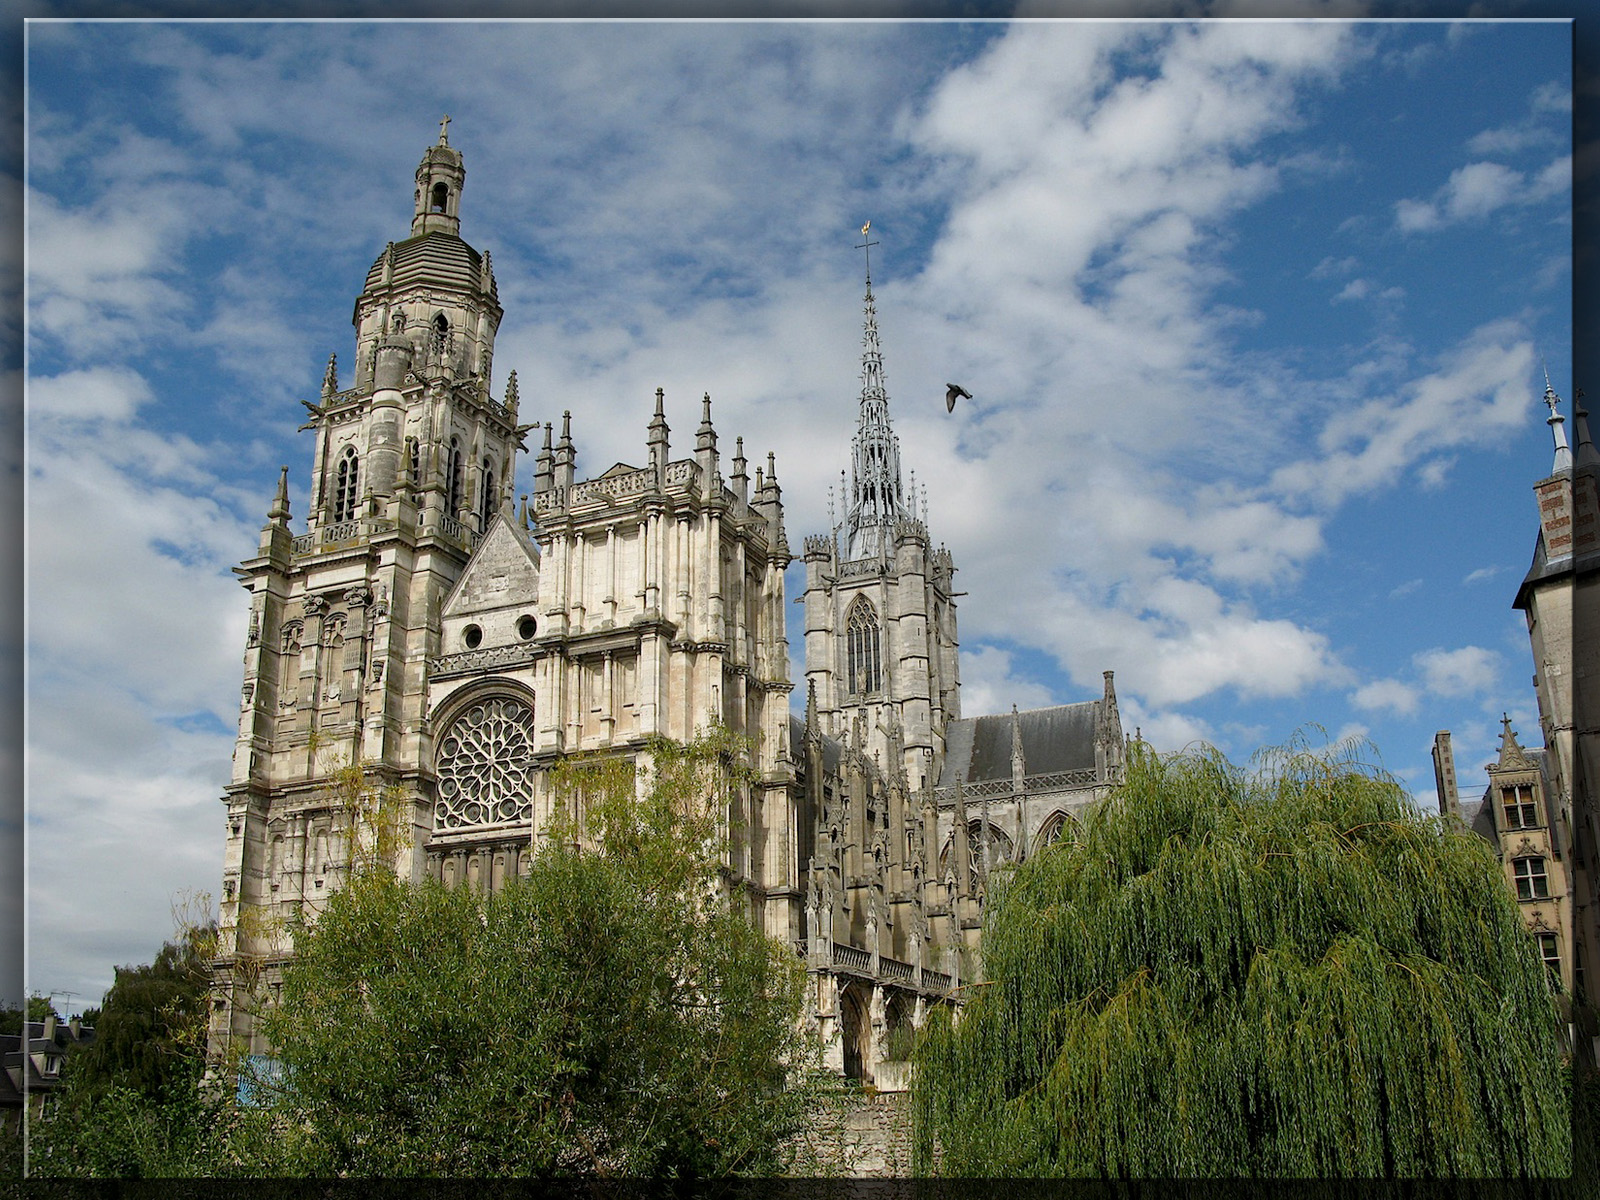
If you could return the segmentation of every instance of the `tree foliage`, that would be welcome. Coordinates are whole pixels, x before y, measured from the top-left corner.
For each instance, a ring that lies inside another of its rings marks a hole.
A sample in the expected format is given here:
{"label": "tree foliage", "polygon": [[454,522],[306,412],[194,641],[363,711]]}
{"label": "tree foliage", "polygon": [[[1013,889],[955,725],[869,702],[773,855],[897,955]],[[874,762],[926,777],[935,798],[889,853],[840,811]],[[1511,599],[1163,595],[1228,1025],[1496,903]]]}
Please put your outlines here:
{"label": "tree foliage", "polygon": [[50,1015],[60,1016],[54,1008],[50,998],[42,995],[35,994],[28,997],[25,1008],[10,1008],[0,1009],[0,1035],[16,1035],[21,1033],[25,1019],[29,1022],[42,1022]]}
{"label": "tree foliage", "polygon": [[216,931],[213,923],[183,928],[174,940],[165,943],[151,964],[115,967],[114,982],[93,1020],[94,1040],[73,1055],[68,1070],[75,1084],[97,1091],[119,1085],[156,1101],[194,1090],[203,1061],[210,958],[215,953]]}
{"label": "tree foliage", "polygon": [[317,918],[295,931],[295,957],[285,973],[280,1003],[264,1021],[283,1070],[264,1084],[312,1135],[323,1171],[355,1175],[568,1174],[678,1176],[772,1173],[791,1165],[794,1135],[809,1115],[807,1089],[794,1086],[812,1048],[799,1023],[802,974],[792,953],[765,938],[717,877],[729,786],[738,786],[735,747],[721,734],[687,746],[658,741],[650,747],[651,767],[639,775],[627,760],[582,760],[559,769],[555,781],[565,809],[523,875],[489,896],[471,887],[405,882],[382,866],[356,871]]}
{"label": "tree foliage", "polygon": [[1339,749],[1315,752],[1300,741],[1242,771],[1211,750],[1162,757],[1136,744],[1124,784],[1090,815],[1076,839],[1059,842],[1016,870],[990,907],[983,940],[985,976],[956,1026],[938,1016],[919,1050],[913,1100],[916,1167],[961,1175],[1382,1177],[1565,1175],[1572,1161],[1568,1101],[1551,986],[1486,844],[1417,814],[1397,784]]}

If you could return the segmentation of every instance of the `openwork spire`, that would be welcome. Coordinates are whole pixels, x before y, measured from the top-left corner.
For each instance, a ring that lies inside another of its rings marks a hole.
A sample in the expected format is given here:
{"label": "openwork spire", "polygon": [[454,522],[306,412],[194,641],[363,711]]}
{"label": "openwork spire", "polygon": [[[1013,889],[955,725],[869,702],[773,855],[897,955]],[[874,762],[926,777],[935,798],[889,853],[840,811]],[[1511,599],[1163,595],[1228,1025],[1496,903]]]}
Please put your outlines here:
{"label": "openwork spire", "polygon": [[[845,523],[847,559],[858,560],[891,551],[894,522],[913,516],[903,493],[898,442],[890,424],[882,354],[869,266],[865,285],[862,382],[858,427],[852,443],[852,470]],[[859,247],[868,251],[874,243],[870,241]],[[870,222],[861,231],[866,235]]]}

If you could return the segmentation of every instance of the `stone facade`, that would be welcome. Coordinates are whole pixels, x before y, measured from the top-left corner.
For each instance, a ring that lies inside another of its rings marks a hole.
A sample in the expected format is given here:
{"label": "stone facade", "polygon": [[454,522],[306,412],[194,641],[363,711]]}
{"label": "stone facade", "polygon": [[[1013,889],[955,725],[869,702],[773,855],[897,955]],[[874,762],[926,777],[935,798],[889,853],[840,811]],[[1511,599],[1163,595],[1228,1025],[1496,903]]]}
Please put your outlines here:
{"label": "stone facade", "polygon": [[[273,986],[289,953],[286,919],[315,912],[348,873],[349,834],[333,778],[352,763],[403,799],[401,873],[492,891],[525,870],[551,814],[548,772],[576,751],[640,757],[654,735],[685,740],[718,721],[749,744],[753,782],[737,794],[723,876],[769,935],[795,948],[813,976],[810,1010],[834,1069],[885,1087],[904,1086],[897,1059],[909,1031],[981,972],[980,916],[992,873],[1048,844],[1120,778],[1124,742],[1110,672],[1099,699],[1032,712],[961,718],[953,555],[933,541],[900,472],[870,278],[866,288],[862,394],[843,520],[804,543],[806,716],[792,715],[784,579],[791,557],[774,454],[751,474],[740,437],[725,464],[709,395],[702,397],[692,451],[674,459],[664,393],[656,391],[637,466],[622,462],[580,480],[571,412],[555,427],[519,424],[515,372],[498,399],[489,392],[494,336],[501,317],[491,262],[459,237],[464,162],[442,134],[418,166],[411,236],[384,249],[357,300],[354,386],[341,391],[333,359],[308,426],[316,431],[311,512],[303,534],[291,532],[286,467],[256,553],[238,569],[252,605],[225,854],[212,1044],[266,1053],[237,989],[243,981]],[[531,493],[514,505],[515,452],[537,430]]]}
{"label": "stone facade", "polygon": [[[1567,998],[1592,999],[1600,957],[1600,898],[1597,894],[1600,840],[1593,790],[1600,773],[1600,751],[1589,693],[1600,676],[1600,649],[1591,632],[1600,626],[1600,510],[1595,482],[1600,463],[1580,401],[1574,413],[1576,448],[1568,446],[1557,395],[1547,382],[1545,397],[1555,449],[1551,473],[1534,485],[1540,524],[1531,566],[1513,601],[1528,623],[1543,749],[1523,749],[1508,719],[1504,722],[1499,757],[1486,767],[1490,783],[1475,809],[1460,805],[1448,731],[1435,737],[1434,760],[1441,810],[1469,825],[1494,844],[1529,930]],[[1577,1050],[1600,1059],[1600,1032],[1581,1006],[1569,1006]]]}

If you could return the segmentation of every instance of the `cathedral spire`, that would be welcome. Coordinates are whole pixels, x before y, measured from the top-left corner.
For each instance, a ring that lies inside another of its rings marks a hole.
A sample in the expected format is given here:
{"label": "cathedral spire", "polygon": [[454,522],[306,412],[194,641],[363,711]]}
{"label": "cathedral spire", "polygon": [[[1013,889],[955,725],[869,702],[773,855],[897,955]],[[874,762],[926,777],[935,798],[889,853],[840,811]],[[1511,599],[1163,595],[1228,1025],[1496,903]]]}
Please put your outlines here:
{"label": "cathedral spire", "polygon": [[[900,468],[898,440],[891,427],[869,260],[865,291],[862,380],[858,426],[852,445],[852,476],[848,490],[848,504],[845,521],[848,559],[857,560],[885,553],[891,548],[895,521],[913,516],[905,501]],[[869,251],[874,243],[870,241],[859,247]],[[871,225],[862,226],[864,236]]]}

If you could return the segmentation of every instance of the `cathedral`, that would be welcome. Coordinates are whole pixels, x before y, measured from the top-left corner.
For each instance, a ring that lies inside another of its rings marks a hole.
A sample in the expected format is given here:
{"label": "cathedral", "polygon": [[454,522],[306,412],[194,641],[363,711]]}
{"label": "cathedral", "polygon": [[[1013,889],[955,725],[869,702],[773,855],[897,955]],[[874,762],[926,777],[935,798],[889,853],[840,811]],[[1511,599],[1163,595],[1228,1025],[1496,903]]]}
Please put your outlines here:
{"label": "cathedral", "polygon": [[[493,341],[502,316],[490,254],[471,247],[459,233],[465,163],[442,129],[417,168],[410,235],[383,248],[354,303],[354,369],[344,387],[333,356],[305,428],[315,433],[305,530],[292,528],[285,467],[255,553],[235,569],[250,599],[240,712],[228,807],[211,1046],[265,1052],[242,994],[246,978],[270,995],[292,950],[286,918],[315,912],[349,870],[350,841],[330,777],[349,763],[404,799],[398,871],[490,891],[527,870],[552,812],[549,770],[574,752],[637,756],[653,736],[688,739],[717,719],[751,748],[750,781],[739,792],[722,874],[770,936],[792,947],[815,980],[807,1002],[831,1068],[891,1088],[905,1076],[897,1035],[981,974],[981,913],[992,872],[1044,846],[1120,779],[1125,745],[1110,671],[1100,697],[1077,704],[970,718],[961,716],[955,567],[903,480],[868,269],[858,415],[839,524],[803,539],[804,688],[791,678],[784,575],[793,560],[774,453],[752,471],[739,436],[729,457],[704,395],[691,445],[674,452],[664,392],[657,390],[638,459],[579,477],[582,411],[543,425],[521,424],[515,371],[492,392]],[[517,496],[516,454],[536,437],[530,491]]]}

